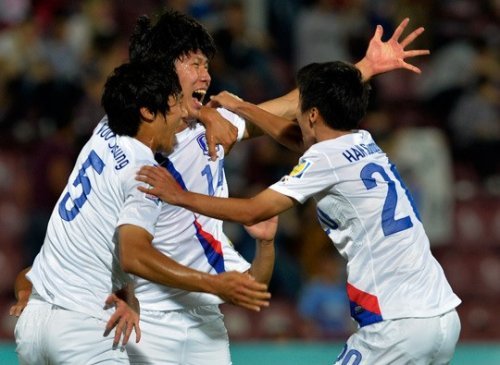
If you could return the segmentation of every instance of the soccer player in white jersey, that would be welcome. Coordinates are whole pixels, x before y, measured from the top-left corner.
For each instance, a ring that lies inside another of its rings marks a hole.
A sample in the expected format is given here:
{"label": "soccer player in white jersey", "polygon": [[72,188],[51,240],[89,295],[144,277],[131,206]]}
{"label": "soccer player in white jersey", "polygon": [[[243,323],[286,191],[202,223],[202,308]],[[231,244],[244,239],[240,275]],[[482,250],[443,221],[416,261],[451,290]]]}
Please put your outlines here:
{"label": "soccer player in white jersey", "polygon": [[[297,76],[300,104],[297,115],[307,150],[291,173],[251,199],[218,198],[184,191],[163,168],[143,167],[136,178],[151,185],[149,192],[172,204],[181,206],[202,214],[225,220],[251,224],[283,212],[312,197],[317,202],[317,217],[322,227],[340,253],[347,261],[347,288],[352,318],[358,322],[359,328],[348,340],[335,364],[426,364],[447,364],[451,361],[460,331],[460,322],[456,309],[461,301],[453,292],[440,266],[431,253],[428,239],[410,195],[394,166],[372,138],[369,132],[357,129],[366,110],[369,88],[356,68],[343,62],[318,63],[301,68]],[[245,102],[235,99],[233,104]],[[253,115],[263,115],[261,110]],[[247,105],[247,109],[258,108]]]}
{"label": "soccer player in white jersey", "polygon": [[[119,66],[106,83],[102,101],[107,116],[96,127],[91,138],[82,149],[68,183],[54,209],[43,246],[27,276],[33,287],[31,297],[16,326],[17,350],[21,364],[129,364],[126,351],[116,351],[117,339],[104,336],[106,322],[113,313],[104,306],[108,294],[131,286],[130,273],[167,285],[217,294],[232,302],[247,306],[266,304],[266,286],[239,272],[229,272],[218,275],[210,275],[181,266],[156,250],[151,244],[156,224],[163,205],[156,197],[136,191],[139,184],[133,180],[138,167],[143,164],[156,164],[153,152],[170,152],[175,142],[175,132],[187,114],[181,99],[181,91],[177,75],[172,69],[137,63]],[[134,326],[138,330],[138,315],[125,317],[118,325],[117,334],[125,330],[124,346]],[[134,251],[140,245],[141,253]]]}
{"label": "soccer player in white jersey", "polygon": [[33,285],[31,297],[17,324],[15,332],[20,364],[107,363],[128,363],[126,353],[113,350],[112,339],[102,335],[112,311],[103,307],[107,296],[112,292],[127,287],[130,280],[120,267],[117,242],[113,237],[120,224],[133,224],[152,234],[162,204],[156,198],[135,193],[138,184],[132,182],[135,166],[142,163],[155,164],[153,151],[172,149],[175,139],[175,133],[184,113],[180,100],[181,92],[175,72],[159,79],[159,73],[140,65],[121,65],[107,82],[102,102],[108,112],[109,120],[101,121],[80,153],[66,188],[57,202],[49,223],[44,244],[27,276]]}
{"label": "soccer player in white jersey", "polygon": [[[139,279],[136,283],[136,292],[141,305],[142,342],[138,345],[130,344],[128,350],[131,363],[166,364],[230,364],[228,337],[218,306],[220,299],[209,295],[178,290],[150,283]],[[130,43],[130,56],[132,61],[148,59],[175,65],[186,100],[189,117],[206,123],[220,116],[213,109],[202,106],[202,102],[210,83],[208,63],[215,51],[211,37],[200,24],[183,14],[167,11],[153,26],[145,16],[139,19]],[[259,281],[268,282],[271,274],[274,254],[272,244],[265,247],[258,246],[257,253],[268,255],[257,256],[251,266],[235,250],[222,230],[222,221],[169,206],[163,206],[153,243],[159,250],[180,263],[206,272],[219,272],[230,269],[248,271]],[[209,148],[211,137],[206,135],[205,126],[194,122],[189,128],[184,126],[177,136],[178,143],[173,152],[163,159],[162,165],[175,176],[176,181],[184,189],[211,196],[228,197],[228,189],[223,167],[225,150],[219,146]],[[396,41],[408,23],[406,19],[387,44],[380,43],[381,29],[377,30],[371,51],[384,49],[375,59],[380,69],[365,68],[369,72],[377,73],[399,67],[416,70],[402,60],[406,57],[427,53],[423,51],[408,51],[414,53],[404,53],[403,49],[422,32],[421,27],[405,39],[401,45]],[[273,123],[265,119],[259,126],[281,142],[292,148],[301,145],[300,127],[293,121],[280,119]],[[292,92],[281,100],[266,103],[266,109],[288,116],[295,111],[297,92]],[[238,139],[247,138],[257,130],[245,125],[245,120],[226,110],[218,109],[219,113],[236,127]],[[360,67],[367,66],[368,57],[359,63]]]}

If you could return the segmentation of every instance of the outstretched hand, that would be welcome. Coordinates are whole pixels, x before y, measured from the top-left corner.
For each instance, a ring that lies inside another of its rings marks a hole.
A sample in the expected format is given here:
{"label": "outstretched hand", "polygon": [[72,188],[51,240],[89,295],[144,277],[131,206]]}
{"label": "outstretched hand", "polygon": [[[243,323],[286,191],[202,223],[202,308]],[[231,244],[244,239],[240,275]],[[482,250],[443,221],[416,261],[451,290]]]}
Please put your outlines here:
{"label": "outstretched hand", "polygon": [[141,332],[139,324],[139,315],[137,307],[134,309],[123,300],[113,293],[114,294],[109,295],[105,302],[105,309],[115,307],[115,311],[108,321],[103,335],[108,336],[111,331],[115,328],[115,334],[113,343],[113,347],[116,348],[119,344],[123,335],[122,344],[122,349],[126,346],[133,330],[135,330],[136,336],[136,343],[140,342]]}
{"label": "outstretched hand", "polygon": [[420,27],[413,31],[400,42],[399,39],[409,23],[409,18],[405,18],[396,29],[390,39],[384,43],[382,40],[383,30],[382,26],[378,25],[372,38],[369,43],[365,57],[357,65],[362,70],[364,78],[368,79],[373,76],[379,74],[398,69],[405,69],[418,74],[422,72],[419,68],[406,62],[405,59],[430,54],[430,50],[405,50],[414,40],[424,32],[424,28]]}

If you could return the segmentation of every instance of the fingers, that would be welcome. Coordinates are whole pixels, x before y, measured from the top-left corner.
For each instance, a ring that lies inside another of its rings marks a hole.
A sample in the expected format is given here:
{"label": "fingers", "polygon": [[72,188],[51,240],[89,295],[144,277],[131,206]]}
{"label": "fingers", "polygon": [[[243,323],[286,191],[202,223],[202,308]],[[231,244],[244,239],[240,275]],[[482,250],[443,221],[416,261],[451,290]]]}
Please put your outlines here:
{"label": "fingers", "polygon": [[[131,334],[135,326],[134,322],[132,321],[126,321],[125,324],[125,331],[123,335],[122,344],[123,347],[125,347],[129,340]],[[118,342],[120,338],[121,337],[118,337]]]}
{"label": "fingers", "polygon": [[24,309],[25,306],[15,305],[14,305],[10,308],[9,312],[10,316],[12,316],[19,317]]}
{"label": "fingers", "polygon": [[402,67],[412,72],[419,74],[421,74],[421,70],[417,67],[408,63],[404,62],[403,63]]}
{"label": "fingers", "polygon": [[120,316],[116,311],[110,318],[107,323],[105,329],[103,336],[106,337],[107,337],[114,327],[118,324]]}
{"label": "fingers", "polygon": [[374,35],[372,39],[377,41],[381,40],[381,39],[383,35],[383,27],[381,25],[377,25],[376,28]]}
{"label": "fingers", "polygon": [[115,330],[115,334],[113,342],[113,348],[117,348],[124,329],[127,325],[127,324],[126,320],[122,318],[118,323]]}
{"label": "fingers", "polygon": [[240,296],[235,299],[234,303],[242,307],[258,312],[260,311],[262,307],[268,307],[270,303],[271,294],[268,292],[257,292],[253,291],[243,290]]}
{"label": "fingers", "polygon": [[137,323],[134,323],[134,327],[136,335],[136,343],[139,343],[142,335],[141,331],[138,320]]}
{"label": "fingers", "polygon": [[210,138],[207,134],[206,139],[207,137],[208,150],[210,158],[213,161],[217,160],[217,150],[216,145],[217,145],[212,135]]}
{"label": "fingers", "polygon": [[403,48],[403,49],[411,43],[426,30],[422,27],[419,27],[408,35],[404,39],[401,43],[401,45]]}
{"label": "fingers", "polygon": [[412,50],[410,51],[405,51],[404,53],[404,57],[406,58],[417,57],[415,56],[429,55],[431,51],[427,50]]}
{"label": "fingers", "polygon": [[393,34],[391,38],[391,40],[398,41],[398,40],[409,22],[409,18],[405,18],[396,29]]}

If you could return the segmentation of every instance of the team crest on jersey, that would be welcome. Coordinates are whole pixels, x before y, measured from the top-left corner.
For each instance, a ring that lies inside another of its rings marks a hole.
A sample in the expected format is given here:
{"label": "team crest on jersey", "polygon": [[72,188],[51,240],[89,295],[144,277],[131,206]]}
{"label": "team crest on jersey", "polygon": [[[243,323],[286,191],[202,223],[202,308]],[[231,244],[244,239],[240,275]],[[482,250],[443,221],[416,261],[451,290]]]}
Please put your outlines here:
{"label": "team crest on jersey", "polygon": [[[204,155],[208,156],[209,155],[207,139],[206,140],[206,135],[207,134],[203,133],[196,138],[197,142],[202,150]],[[220,146],[221,145],[216,145],[216,152],[219,152]]]}
{"label": "team crest on jersey", "polygon": [[306,160],[304,160],[294,167],[290,174],[291,177],[300,178],[304,175],[304,173],[308,170],[312,163]]}

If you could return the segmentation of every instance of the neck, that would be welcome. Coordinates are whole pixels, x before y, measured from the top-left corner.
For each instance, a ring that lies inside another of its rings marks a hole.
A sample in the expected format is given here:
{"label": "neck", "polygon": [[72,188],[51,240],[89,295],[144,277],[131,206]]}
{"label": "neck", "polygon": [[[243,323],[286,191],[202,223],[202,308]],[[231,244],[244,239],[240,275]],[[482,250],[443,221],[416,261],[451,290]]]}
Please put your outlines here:
{"label": "neck", "polygon": [[321,142],[326,140],[333,139],[352,133],[352,131],[343,131],[331,129],[331,128],[323,124],[316,126],[315,131],[316,142]]}

